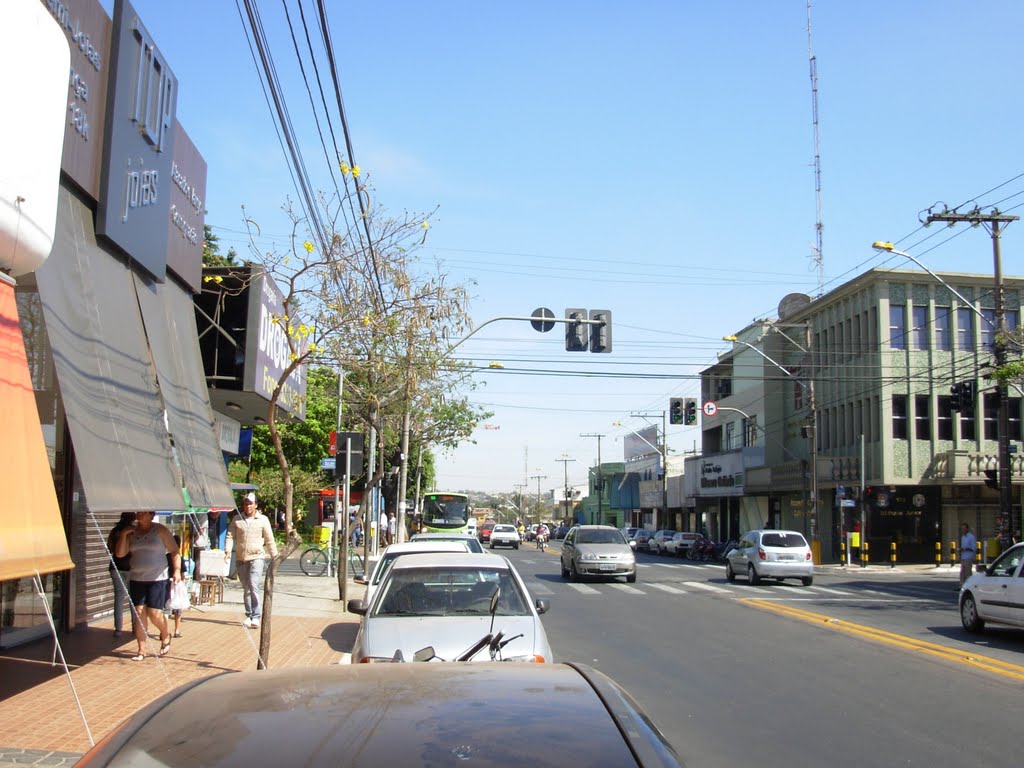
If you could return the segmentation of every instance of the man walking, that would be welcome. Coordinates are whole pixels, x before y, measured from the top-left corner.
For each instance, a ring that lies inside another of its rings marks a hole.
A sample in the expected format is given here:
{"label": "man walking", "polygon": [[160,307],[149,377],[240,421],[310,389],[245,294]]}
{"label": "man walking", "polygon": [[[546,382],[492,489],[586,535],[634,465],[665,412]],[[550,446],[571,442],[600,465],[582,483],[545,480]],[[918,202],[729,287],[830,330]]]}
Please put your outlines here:
{"label": "man walking", "polygon": [[962,523],[961,527],[960,550],[961,567],[960,570],[960,587],[972,575],[977,547],[976,536],[971,532],[968,523]]}
{"label": "man walking", "polygon": [[237,573],[243,588],[243,599],[246,616],[242,626],[254,628],[259,627],[261,612],[259,598],[266,566],[266,557],[277,558],[278,552],[269,519],[257,511],[255,494],[251,493],[245,496],[242,503],[242,514],[236,517],[228,529],[225,556],[226,560],[232,548],[235,554]]}

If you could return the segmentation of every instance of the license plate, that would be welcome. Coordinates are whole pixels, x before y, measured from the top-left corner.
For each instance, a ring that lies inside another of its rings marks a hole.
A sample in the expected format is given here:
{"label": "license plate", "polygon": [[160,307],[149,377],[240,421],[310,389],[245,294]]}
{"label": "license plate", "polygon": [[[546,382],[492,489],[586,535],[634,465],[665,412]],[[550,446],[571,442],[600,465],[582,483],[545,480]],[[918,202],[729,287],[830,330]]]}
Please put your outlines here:
{"label": "license plate", "polygon": [[617,569],[617,566],[614,564],[600,564],[600,570],[605,571],[612,571]]}
{"label": "license plate", "polygon": [[782,561],[791,561],[796,560],[796,556],[792,555],[777,555],[775,559]]}

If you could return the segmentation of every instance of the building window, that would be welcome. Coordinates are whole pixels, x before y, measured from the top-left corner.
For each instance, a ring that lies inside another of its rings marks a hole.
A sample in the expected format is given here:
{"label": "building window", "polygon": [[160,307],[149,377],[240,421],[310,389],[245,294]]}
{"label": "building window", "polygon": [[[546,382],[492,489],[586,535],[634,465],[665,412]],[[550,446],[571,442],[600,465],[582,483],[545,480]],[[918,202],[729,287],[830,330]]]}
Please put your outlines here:
{"label": "building window", "polygon": [[951,307],[936,307],[935,312],[935,329],[936,345],[937,349],[944,351],[950,351],[952,342],[951,339]]}
{"label": "building window", "polygon": [[1012,398],[1008,400],[1008,415],[1009,419],[1008,432],[1008,440],[1018,441],[1022,439],[1021,422],[1021,399],[1017,398]]}
{"label": "building window", "polygon": [[839,447],[847,445],[847,436],[848,434],[846,420],[846,405],[840,405],[838,409],[836,439],[836,445]]}
{"label": "building window", "polygon": [[864,401],[858,401],[854,406],[854,414],[853,437],[858,438],[864,434],[864,423],[863,419],[864,413]]}
{"label": "building window", "polygon": [[981,341],[982,349],[986,350],[990,350],[994,349],[995,333],[995,314],[994,310],[988,309],[981,309],[981,315],[983,319],[981,323]]}
{"label": "building window", "polygon": [[907,420],[907,396],[903,395],[892,395],[892,431],[894,439],[907,439],[908,435]]}
{"label": "building window", "polygon": [[953,420],[950,396],[937,396],[937,421],[938,439],[943,440],[953,440]]}
{"label": "building window", "polygon": [[889,307],[889,341],[891,348],[901,350],[906,349],[906,342],[905,307],[902,305],[893,305]]}
{"label": "building window", "polygon": [[961,441],[974,441],[976,438],[976,422],[974,409],[967,411],[961,411],[959,418],[959,429]]}
{"label": "building window", "polygon": [[855,355],[862,355],[865,351],[862,346],[862,325],[863,315],[859,313],[854,318],[852,326],[852,332],[853,336],[851,340],[851,344]]}
{"label": "building window", "polygon": [[998,440],[998,403],[999,399],[997,393],[986,393],[983,397],[983,417],[984,439],[989,440]]}
{"label": "building window", "polygon": [[1015,310],[1005,310],[1004,314],[1005,326],[1008,331],[1015,331],[1019,326],[1019,313]]}
{"label": "building window", "polygon": [[915,424],[915,437],[920,440],[928,440],[931,438],[930,419],[930,399],[929,395],[915,395],[915,412],[914,416]]}
{"label": "building window", "polygon": [[868,349],[873,352],[878,346],[878,307],[870,307],[870,318],[865,335]]}
{"label": "building window", "polygon": [[972,351],[974,348],[974,313],[973,309],[965,308],[957,308],[957,343],[959,351]]}
{"label": "building window", "polygon": [[732,394],[731,378],[723,377],[717,380],[715,388],[715,393],[717,398],[720,399],[731,396]]}
{"label": "building window", "polygon": [[832,351],[829,346],[829,340],[830,336],[828,328],[822,331],[822,349],[824,353],[822,357],[823,363],[826,368],[832,366]]}
{"label": "building window", "polygon": [[725,440],[725,446],[726,450],[731,450],[735,448],[734,442],[735,438],[735,425],[732,421],[725,425],[725,430],[724,434]]}
{"label": "building window", "polygon": [[913,348],[916,350],[927,350],[929,347],[929,337],[928,308],[924,306],[918,306],[914,305],[912,309],[913,339]]}
{"label": "building window", "polygon": [[743,420],[744,432],[745,446],[753,446],[757,445],[758,438],[757,435],[757,416],[752,416]]}

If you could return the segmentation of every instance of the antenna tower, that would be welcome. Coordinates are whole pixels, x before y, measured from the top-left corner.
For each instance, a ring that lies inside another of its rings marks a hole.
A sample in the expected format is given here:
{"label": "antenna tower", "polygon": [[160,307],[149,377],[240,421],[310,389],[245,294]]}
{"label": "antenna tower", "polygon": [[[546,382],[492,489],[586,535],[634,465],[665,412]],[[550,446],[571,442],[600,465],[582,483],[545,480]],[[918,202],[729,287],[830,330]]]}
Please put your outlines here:
{"label": "antenna tower", "polygon": [[814,147],[814,169],[816,200],[816,243],[811,257],[817,277],[818,289],[817,295],[821,296],[824,291],[823,236],[820,148],[820,137],[816,59],[813,51],[811,18],[812,0],[807,0],[807,21],[808,51],[811,86]]}

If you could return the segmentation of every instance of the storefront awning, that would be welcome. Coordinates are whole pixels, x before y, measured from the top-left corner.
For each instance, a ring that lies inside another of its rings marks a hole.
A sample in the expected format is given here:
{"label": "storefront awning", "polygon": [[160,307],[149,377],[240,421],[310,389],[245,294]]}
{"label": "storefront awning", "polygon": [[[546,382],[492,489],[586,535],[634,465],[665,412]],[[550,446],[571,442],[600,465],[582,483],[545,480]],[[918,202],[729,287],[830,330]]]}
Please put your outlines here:
{"label": "storefront awning", "polygon": [[60,190],[56,244],[50,258],[37,270],[36,277],[72,441],[89,509],[96,511],[180,510],[185,508],[154,368],[144,330],[132,274],[128,266],[98,246],[90,210],[66,188]]}
{"label": "storefront awning", "polygon": [[55,492],[52,474],[44,442],[17,312],[13,281],[0,273],[0,417],[3,421],[3,437],[0,441],[0,581],[73,568]]}
{"label": "storefront awning", "polygon": [[229,488],[227,473],[213,426],[213,418],[198,340],[193,303],[189,294],[170,279],[162,285],[137,274],[134,279],[145,328],[153,356],[179,466],[193,507],[234,507],[234,498]]}

